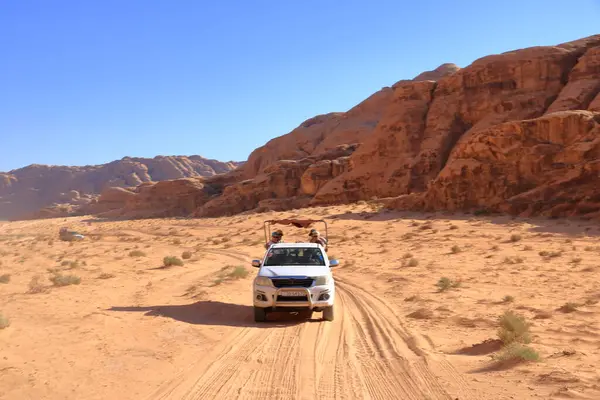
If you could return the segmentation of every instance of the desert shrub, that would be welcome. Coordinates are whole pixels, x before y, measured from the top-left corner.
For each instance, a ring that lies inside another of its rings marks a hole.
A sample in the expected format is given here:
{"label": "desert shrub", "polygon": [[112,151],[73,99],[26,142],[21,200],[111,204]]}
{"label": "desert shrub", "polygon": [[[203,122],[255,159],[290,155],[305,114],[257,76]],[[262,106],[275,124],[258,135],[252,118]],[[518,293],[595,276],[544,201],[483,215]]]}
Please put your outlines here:
{"label": "desert shrub", "polygon": [[192,252],[188,251],[184,251],[182,254],[182,259],[190,259],[192,256]]}
{"label": "desert shrub", "polygon": [[460,286],[460,282],[456,282],[446,277],[442,277],[436,284],[436,287],[437,285],[439,291],[442,292],[448,290],[452,288],[455,288]]}
{"label": "desert shrub", "polygon": [[33,276],[28,285],[28,293],[32,294],[41,293],[45,291],[45,288],[41,281],[41,277],[40,275],[36,275],[34,276]]}
{"label": "desert shrub", "polygon": [[529,330],[530,326],[523,316],[517,314],[511,311],[506,311],[503,315],[499,317],[499,327],[497,332],[498,338],[502,341],[505,346],[515,342],[528,344],[531,340]]}
{"label": "desert shrub", "polygon": [[414,267],[418,266],[419,262],[417,259],[413,258],[411,258],[408,262],[408,266],[410,267]]}
{"label": "desert shrub", "polygon": [[130,257],[136,257],[134,258],[141,257],[145,257],[146,255],[147,254],[140,250],[134,250],[128,253]]}
{"label": "desert shrub", "polygon": [[510,295],[506,295],[506,297],[505,295],[502,301],[504,303],[510,303],[514,301],[514,297]]}
{"label": "desert shrub", "polygon": [[518,242],[522,240],[522,236],[518,234],[512,234],[510,238],[510,241],[514,243],[514,242]]}
{"label": "desert shrub", "polygon": [[558,251],[550,251],[552,252],[546,251],[540,251],[538,254],[543,257],[549,258],[553,258],[560,257],[562,254],[562,252]]}
{"label": "desert shrub", "polygon": [[0,312],[0,329],[4,329],[10,326],[10,322],[8,318],[7,318],[2,314]]}
{"label": "desert shrub", "polygon": [[244,266],[236,266],[227,276],[233,279],[237,279],[244,278],[248,276],[249,272]]}
{"label": "desert shrub", "polygon": [[54,286],[60,287],[72,285],[76,285],[80,284],[81,280],[82,279],[78,276],[69,274],[70,275],[65,275],[58,273],[57,273],[52,276],[48,279],[53,283]]}
{"label": "desert shrub", "polygon": [[494,357],[495,360],[500,362],[511,361],[538,361],[540,358],[539,354],[532,348],[524,345],[520,343],[513,342],[505,347],[503,349],[499,354]]}
{"label": "desert shrub", "polygon": [[517,256],[515,257],[507,257],[504,259],[504,263],[511,264],[518,264],[523,263],[524,259],[521,257]]}
{"label": "desert shrub", "polygon": [[10,282],[11,276],[10,274],[2,274],[4,275],[0,275],[0,283],[4,283],[5,284]]}
{"label": "desert shrub", "polygon": [[184,264],[182,260],[177,257],[173,256],[165,256],[163,259],[163,264],[165,267],[174,266],[183,266]]}

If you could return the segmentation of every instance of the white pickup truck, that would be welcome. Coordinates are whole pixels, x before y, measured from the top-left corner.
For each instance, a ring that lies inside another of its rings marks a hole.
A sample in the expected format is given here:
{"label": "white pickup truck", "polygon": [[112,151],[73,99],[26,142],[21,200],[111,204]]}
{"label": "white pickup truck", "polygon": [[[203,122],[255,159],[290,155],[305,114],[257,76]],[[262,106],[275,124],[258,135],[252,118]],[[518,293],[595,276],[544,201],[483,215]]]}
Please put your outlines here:
{"label": "white pickup truck", "polygon": [[335,283],[330,268],[338,265],[338,260],[329,260],[325,251],[321,245],[316,243],[278,243],[270,246],[262,260],[253,260],[252,265],[260,270],[254,280],[253,287],[254,316],[257,323],[265,321],[268,313],[272,311],[297,312],[306,312],[311,316],[314,311],[321,312],[325,321],[334,321],[334,311]]}

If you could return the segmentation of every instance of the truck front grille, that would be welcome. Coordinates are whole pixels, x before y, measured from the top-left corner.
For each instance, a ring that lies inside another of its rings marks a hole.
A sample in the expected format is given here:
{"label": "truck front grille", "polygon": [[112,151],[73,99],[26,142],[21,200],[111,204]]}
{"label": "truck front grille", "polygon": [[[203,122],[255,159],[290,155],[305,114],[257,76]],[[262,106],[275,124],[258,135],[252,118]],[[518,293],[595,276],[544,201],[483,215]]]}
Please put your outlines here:
{"label": "truck front grille", "polygon": [[311,278],[272,278],[273,285],[277,288],[288,287],[302,287],[307,288],[312,286],[314,280]]}

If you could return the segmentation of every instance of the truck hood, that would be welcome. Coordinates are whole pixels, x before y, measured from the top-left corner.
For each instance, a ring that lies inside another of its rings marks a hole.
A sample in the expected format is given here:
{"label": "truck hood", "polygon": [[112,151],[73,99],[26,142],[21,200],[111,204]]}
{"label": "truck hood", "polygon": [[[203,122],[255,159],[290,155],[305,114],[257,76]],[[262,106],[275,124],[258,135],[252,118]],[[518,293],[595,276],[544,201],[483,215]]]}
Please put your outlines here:
{"label": "truck hood", "polygon": [[275,277],[284,276],[307,276],[311,277],[316,276],[321,276],[330,274],[330,269],[326,266],[265,266],[260,269],[259,276],[263,276],[271,278]]}

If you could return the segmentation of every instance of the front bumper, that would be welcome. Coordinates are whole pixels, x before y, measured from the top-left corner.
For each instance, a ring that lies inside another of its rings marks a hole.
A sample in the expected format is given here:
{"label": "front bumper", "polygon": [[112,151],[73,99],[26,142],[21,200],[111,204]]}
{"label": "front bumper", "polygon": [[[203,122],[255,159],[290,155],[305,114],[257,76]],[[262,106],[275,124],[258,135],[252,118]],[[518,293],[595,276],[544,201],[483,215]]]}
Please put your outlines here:
{"label": "front bumper", "polygon": [[[274,310],[281,309],[321,309],[327,307],[334,306],[335,288],[332,284],[323,286],[315,286],[307,288],[303,287],[292,287],[278,288],[270,286],[254,286],[253,294],[254,304],[255,307],[270,308]],[[294,296],[286,296],[286,294],[293,294]]]}

